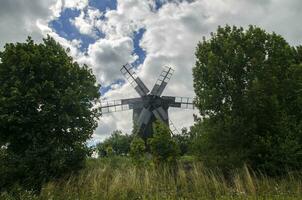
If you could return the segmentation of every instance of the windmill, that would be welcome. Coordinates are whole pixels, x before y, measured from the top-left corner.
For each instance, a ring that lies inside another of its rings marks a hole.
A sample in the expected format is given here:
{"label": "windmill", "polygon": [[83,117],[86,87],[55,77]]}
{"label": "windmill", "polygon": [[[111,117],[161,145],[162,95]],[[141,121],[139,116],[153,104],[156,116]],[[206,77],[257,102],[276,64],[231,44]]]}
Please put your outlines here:
{"label": "windmill", "polygon": [[140,97],[102,102],[101,107],[102,113],[108,113],[133,109],[133,122],[138,129],[140,136],[145,139],[149,137],[153,134],[152,124],[157,120],[161,121],[169,126],[172,134],[176,132],[177,130],[173,124],[169,119],[168,112],[169,107],[172,107],[188,109],[194,109],[192,98],[185,97],[165,96],[161,96],[171,77],[174,71],[171,67],[164,67],[164,68],[154,86],[150,92],[149,90],[139,77],[136,75],[133,65],[127,64],[121,68],[121,72],[138,93]]}

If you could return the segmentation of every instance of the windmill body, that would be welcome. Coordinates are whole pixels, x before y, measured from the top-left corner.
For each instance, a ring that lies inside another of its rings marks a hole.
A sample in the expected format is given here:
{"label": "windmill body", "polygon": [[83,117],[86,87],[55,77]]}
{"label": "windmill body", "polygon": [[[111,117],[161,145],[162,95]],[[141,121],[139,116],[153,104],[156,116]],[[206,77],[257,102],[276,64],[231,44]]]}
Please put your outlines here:
{"label": "windmill body", "polygon": [[134,88],[141,97],[135,98],[118,100],[103,102],[101,107],[102,113],[107,113],[126,110],[133,109],[133,122],[142,138],[146,139],[152,135],[153,131],[152,124],[157,120],[162,122],[173,127],[172,134],[176,130],[174,126],[169,119],[168,112],[169,107],[188,108],[194,108],[193,103],[191,98],[184,97],[162,96],[161,95],[165,88],[172,75],[174,70],[171,68],[167,67],[163,70],[150,93],[149,90],[141,80],[136,74],[133,67],[129,64],[122,66],[121,71],[122,73]]}
{"label": "windmill body", "polygon": [[[164,113],[161,115],[165,117],[160,118],[160,122],[161,121],[169,126],[169,122],[168,111],[169,106],[168,102],[160,97],[152,95],[146,95],[148,96],[142,98],[143,108],[137,108],[133,109],[133,122],[134,124],[140,120],[141,120],[142,121],[140,129],[141,136],[144,138],[147,138],[154,133],[153,132],[152,124],[158,119],[154,113],[154,112],[158,112],[156,111]],[[146,112],[148,113],[141,115],[144,116],[140,119],[140,116],[142,112]]]}

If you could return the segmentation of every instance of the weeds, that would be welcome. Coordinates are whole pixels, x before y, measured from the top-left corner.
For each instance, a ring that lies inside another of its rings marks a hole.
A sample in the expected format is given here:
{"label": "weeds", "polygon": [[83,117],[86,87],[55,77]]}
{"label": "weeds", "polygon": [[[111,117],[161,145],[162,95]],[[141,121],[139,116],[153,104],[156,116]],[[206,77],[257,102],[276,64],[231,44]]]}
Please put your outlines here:
{"label": "weeds", "polygon": [[[104,199],[108,200],[127,199],[208,199],[226,200],[231,199],[260,199],[302,199],[302,191],[301,174],[298,173],[294,174],[289,173],[287,177],[277,179],[268,177],[264,175],[260,175],[256,177],[255,173],[246,166],[241,170],[236,171],[228,180],[220,173],[205,169],[200,162],[192,162],[188,168],[188,163],[179,162],[177,168],[172,170],[165,165],[158,168],[152,165],[142,168],[133,164],[126,158],[117,157],[113,159],[99,159],[89,160],[86,168],[82,170],[79,174],[44,185],[39,196],[35,196],[28,192],[19,192],[19,198],[24,194],[24,199],[55,200],[72,200],[77,199],[81,200]],[[13,197],[6,193],[1,193],[1,199],[18,199]]]}

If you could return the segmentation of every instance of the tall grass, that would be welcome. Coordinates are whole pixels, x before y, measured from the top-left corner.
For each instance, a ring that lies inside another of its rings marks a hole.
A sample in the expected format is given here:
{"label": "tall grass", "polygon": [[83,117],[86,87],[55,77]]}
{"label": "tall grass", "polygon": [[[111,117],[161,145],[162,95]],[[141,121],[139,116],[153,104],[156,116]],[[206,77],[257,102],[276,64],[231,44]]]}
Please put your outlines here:
{"label": "tall grass", "polygon": [[[302,183],[300,174],[290,174],[282,179],[270,178],[264,175],[256,177],[252,171],[245,167],[241,170],[234,172],[227,180],[221,173],[207,170],[200,163],[196,162],[189,164],[179,163],[177,167],[173,169],[164,166],[160,167],[155,167],[151,165],[144,167],[138,167],[132,164],[128,158],[114,158],[112,159],[102,159],[89,160],[87,167],[78,174],[65,179],[49,183],[43,187],[41,194],[38,196],[31,195],[33,199],[71,200],[80,199],[86,200],[93,199],[104,199],[108,200],[129,199],[208,199],[219,199],[223,200],[232,199],[264,199],[302,199]],[[30,196],[23,199],[30,199]]]}

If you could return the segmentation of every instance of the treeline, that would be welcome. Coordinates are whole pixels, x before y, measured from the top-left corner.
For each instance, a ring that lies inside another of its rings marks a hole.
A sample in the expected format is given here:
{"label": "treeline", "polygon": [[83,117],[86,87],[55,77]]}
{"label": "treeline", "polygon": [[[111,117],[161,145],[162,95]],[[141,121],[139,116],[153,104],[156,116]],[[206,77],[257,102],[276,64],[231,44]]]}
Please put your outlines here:
{"label": "treeline", "polygon": [[[148,157],[150,161],[157,165],[166,164],[174,164],[178,157],[185,154],[180,147],[179,143],[177,141],[173,135],[171,138],[171,134],[169,128],[164,124],[157,120],[153,125],[154,135],[145,141],[139,136],[138,132],[134,132],[132,135],[124,134],[120,131],[115,131],[106,139],[104,141],[97,144],[95,150],[97,151],[100,158],[104,157],[121,156],[127,156],[131,157],[133,162],[139,165],[148,163]],[[183,135],[179,135],[178,137],[183,137]],[[190,146],[187,143],[186,146]]]}
{"label": "treeline", "polygon": [[[103,141],[99,143],[95,146],[95,150],[100,158],[104,157],[117,156],[131,156],[131,152],[132,148],[130,147],[134,145],[133,143],[138,143],[139,136],[135,134],[130,134],[124,133],[120,130],[116,130],[111,133],[110,136]],[[194,150],[193,143],[194,138],[192,133],[188,129],[184,128],[181,130],[181,134],[172,135],[168,129],[164,132],[166,135],[171,135],[167,138],[170,138],[176,144],[177,154],[180,156],[191,155]],[[165,127],[165,125],[157,121],[157,125]],[[142,140],[144,147],[146,151],[146,145],[149,146]],[[155,132],[159,132],[156,129]]]}

